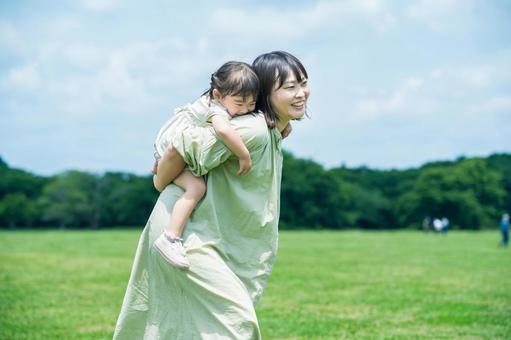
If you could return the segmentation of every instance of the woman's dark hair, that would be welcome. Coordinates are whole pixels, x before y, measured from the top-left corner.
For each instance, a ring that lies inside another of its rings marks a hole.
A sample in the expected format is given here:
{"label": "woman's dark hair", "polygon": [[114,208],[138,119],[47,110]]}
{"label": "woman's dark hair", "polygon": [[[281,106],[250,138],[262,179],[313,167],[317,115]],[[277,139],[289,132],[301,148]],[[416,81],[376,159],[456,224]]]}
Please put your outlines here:
{"label": "woman's dark hair", "polygon": [[245,99],[251,96],[255,99],[258,97],[259,91],[259,79],[250,65],[244,62],[230,61],[224,64],[215,72],[211,76],[210,88],[203,93],[203,95],[209,94],[210,98],[213,98],[213,90],[217,89],[220,93],[222,97],[229,95],[232,96],[240,96]]}
{"label": "woman's dark hair", "polygon": [[291,71],[297,80],[301,82],[308,77],[306,70],[300,61],[294,56],[287,52],[281,51],[275,51],[269,53],[263,54],[257,57],[254,61],[252,66],[259,79],[261,90],[256,105],[256,110],[261,110],[264,114],[269,128],[274,128],[278,120],[278,117],[271,104],[270,97],[275,85],[278,90],[281,87],[288,77]]}

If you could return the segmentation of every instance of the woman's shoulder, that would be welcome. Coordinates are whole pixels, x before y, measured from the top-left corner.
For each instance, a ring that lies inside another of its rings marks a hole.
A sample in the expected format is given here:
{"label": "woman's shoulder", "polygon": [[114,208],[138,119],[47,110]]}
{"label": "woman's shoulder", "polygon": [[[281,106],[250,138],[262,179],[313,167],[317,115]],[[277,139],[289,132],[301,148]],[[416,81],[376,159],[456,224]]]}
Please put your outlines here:
{"label": "woman's shoulder", "polygon": [[267,126],[265,117],[262,112],[259,111],[236,117],[231,120],[231,122],[246,144],[249,148],[263,145],[267,144],[270,140],[270,131]]}
{"label": "woman's shoulder", "polygon": [[247,129],[252,133],[257,135],[262,134],[266,134],[268,131],[268,129],[265,118],[263,112],[257,111],[233,118],[231,121],[238,129]]}

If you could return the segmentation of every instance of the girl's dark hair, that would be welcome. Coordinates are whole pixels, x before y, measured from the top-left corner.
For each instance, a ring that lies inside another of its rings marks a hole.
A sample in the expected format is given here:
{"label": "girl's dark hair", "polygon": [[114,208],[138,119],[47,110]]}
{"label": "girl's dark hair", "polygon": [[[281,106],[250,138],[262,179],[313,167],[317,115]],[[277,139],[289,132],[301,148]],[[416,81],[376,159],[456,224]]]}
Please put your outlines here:
{"label": "girl's dark hair", "polygon": [[273,129],[278,121],[278,117],[271,104],[270,97],[275,85],[278,90],[281,87],[288,77],[291,71],[297,80],[301,82],[309,77],[302,63],[294,56],[288,52],[280,51],[275,51],[269,53],[263,54],[257,57],[253,62],[252,66],[259,79],[261,90],[256,105],[256,110],[261,110],[265,115],[268,127]]}
{"label": "girl's dark hair", "polygon": [[249,64],[243,62],[229,61],[224,64],[215,72],[211,76],[210,88],[203,93],[203,95],[209,94],[210,98],[213,98],[213,90],[216,89],[220,92],[221,96],[240,96],[245,99],[251,96],[255,99],[258,97],[260,84],[257,75]]}

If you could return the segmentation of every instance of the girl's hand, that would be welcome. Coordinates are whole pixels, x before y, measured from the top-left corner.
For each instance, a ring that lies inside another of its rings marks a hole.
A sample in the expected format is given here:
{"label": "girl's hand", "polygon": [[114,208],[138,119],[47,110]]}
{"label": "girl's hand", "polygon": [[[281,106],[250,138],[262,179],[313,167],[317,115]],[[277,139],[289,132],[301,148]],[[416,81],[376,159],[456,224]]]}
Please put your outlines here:
{"label": "girl's hand", "polygon": [[292,127],[290,123],[289,122],[283,130],[282,130],[281,134],[283,138],[285,138],[289,136],[289,135],[292,131]]}
{"label": "girl's hand", "polygon": [[157,174],[157,170],[159,161],[160,160],[156,159],[153,164],[151,171],[155,176]]}
{"label": "girl's hand", "polygon": [[252,166],[252,163],[251,158],[249,155],[248,157],[244,157],[239,159],[239,170],[237,174],[240,176],[242,176],[248,173],[250,170]]}

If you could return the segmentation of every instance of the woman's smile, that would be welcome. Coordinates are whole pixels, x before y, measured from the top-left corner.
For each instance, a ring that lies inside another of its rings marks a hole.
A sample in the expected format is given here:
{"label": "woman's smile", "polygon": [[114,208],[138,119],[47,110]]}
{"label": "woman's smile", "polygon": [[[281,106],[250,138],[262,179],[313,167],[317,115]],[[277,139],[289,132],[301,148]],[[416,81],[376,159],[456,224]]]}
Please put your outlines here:
{"label": "woman's smile", "polygon": [[299,82],[291,71],[290,74],[286,80],[282,83],[280,87],[274,89],[272,97],[272,105],[276,112],[280,121],[286,122],[290,120],[302,118],[304,116],[308,97],[309,97],[310,91],[307,79],[304,76]]}
{"label": "woman's smile", "polygon": [[293,103],[292,106],[298,109],[303,109],[305,105],[305,101],[303,100],[296,103]]}

